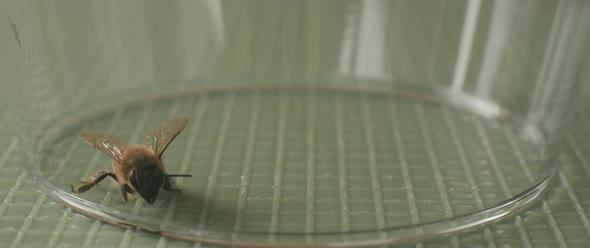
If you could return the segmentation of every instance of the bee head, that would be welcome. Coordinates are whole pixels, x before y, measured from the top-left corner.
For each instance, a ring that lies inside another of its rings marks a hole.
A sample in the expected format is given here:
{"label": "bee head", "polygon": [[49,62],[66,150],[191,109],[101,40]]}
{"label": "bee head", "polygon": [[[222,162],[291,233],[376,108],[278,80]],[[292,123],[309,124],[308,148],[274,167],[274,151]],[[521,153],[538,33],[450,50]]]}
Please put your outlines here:
{"label": "bee head", "polygon": [[155,166],[145,166],[132,169],[129,175],[129,180],[131,184],[143,199],[147,201],[150,205],[154,203],[156,198],[163,183],[164,179],[164,173],[159,167]]}

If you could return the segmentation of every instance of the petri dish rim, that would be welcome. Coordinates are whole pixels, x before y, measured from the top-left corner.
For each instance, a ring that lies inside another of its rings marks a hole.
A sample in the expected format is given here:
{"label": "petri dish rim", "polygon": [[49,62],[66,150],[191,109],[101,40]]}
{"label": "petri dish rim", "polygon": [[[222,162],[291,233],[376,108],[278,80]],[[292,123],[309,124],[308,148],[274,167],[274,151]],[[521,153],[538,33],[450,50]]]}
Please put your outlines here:
{"label": "petri dish rim", "polygon": [[[444,219],[412,225],[387,227],[380,230],[356,230],[348,232],[315,232],[311,233],[299,232],[295,233],[285,232],[258,232],[240,231],[236,233],[229,231],[218,231],[205,228],[201,229],[178,226],[173,223],[161,226],[134,218],[129,218],[122,212],[85,199],[63,189],[54,184],[35,170],[32,163],[26,163],[25,167],[33,179],[50,197],[82,214],[111,224],[173,238],[220,245],[232,245],[248,247],[354,247],[372,245],[403,243],[452,233],[474,227],[500,219],[525,207],[539,196],[547,186],[555,173],[555,163],[546,171],[527,189],[505,200],[476,211]],[[386,90],[379,88],[355,84],[347,85],[264,85],[259,85],[242,85],[200,86],[180,89],[163,93],[149,94],[142,97],[112,103],[81,112],[67,115],[59,119],[63,125],[47,127],[46,133],[52,133],[51,137],[38,137],[38,145],[59,136],[60,130],[65,130],[85,119],[96,117],[123,106],[129,107],[146,101],[166,99],[177,96],[223,92],[283,90],[339,91],[351,93],[361,93],[413,98],[431,104],[449,104],[452,108],[476,114],[488,118],[493,118],[500,122],[519,121],[494,103],[466,94],[441,90],[433,90],[428,94],[420,93],[425,90],[393,89]],[[282,237],[324,237],[318,242],[266,242],[269,236]],[[533,140],[542,139],[542,135],[535,128],[525,125]],[[342,241],[343,236],[353,237],[355,241]],[[364,234],[371,237],[378,233],[380,238],[365,238]],[[41,146],[34,149],[43,149]]]}

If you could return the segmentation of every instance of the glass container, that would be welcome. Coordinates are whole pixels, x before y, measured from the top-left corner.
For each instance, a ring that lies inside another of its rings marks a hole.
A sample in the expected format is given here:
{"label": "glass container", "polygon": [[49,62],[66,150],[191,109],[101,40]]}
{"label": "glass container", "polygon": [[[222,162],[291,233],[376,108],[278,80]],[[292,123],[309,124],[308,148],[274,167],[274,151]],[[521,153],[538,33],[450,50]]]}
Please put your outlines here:
{"label": "glass container", "polygon": [[[113,224],[187,240],[241,246],[292,247],[315,246],[345,247],[405,242],[455,232],[500,219],[534,201],[547,186],[556,169],[560,143],[581,81],[588,80],[590,2],[573,0],[515,1],[380,1],[203,1],[16,1],[9,3],[7,53],[17,80],[3,95],[19,128],[19,148],[31,177],[55,200],[79,212]],[[125,203],[120,191],[131,184],[130,164],[119,165],[124,171],[83,193],[73,193],[71,187],[90,180],[101,170],[113,170],[109,155],[84,143],[80,134],[99,131],[119,138],[118,150],[126,144],[143,144],[145,135],[167,121],[185,115],[190,121],[161,157],[166,173],[193,176],[168,178],[182,193],[161,190],[152,205],[141,197],[132,197]]]}

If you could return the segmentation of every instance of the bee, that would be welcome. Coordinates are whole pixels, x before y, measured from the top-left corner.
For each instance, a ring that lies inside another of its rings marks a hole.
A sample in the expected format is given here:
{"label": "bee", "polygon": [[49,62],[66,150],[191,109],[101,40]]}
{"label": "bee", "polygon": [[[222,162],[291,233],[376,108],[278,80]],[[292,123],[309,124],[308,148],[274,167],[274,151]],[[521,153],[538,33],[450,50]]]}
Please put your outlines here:
{"label": "bee", "polygon": [[168,191],[181,193],[181,190],[172,188],[170,183],[169,178],[174,177],[190,177],[193,175],[183,174],[166,174],[162,160],[162,156],[170,144],[184,128],[188,122],[188,117],[182,117],[165,122],[158,128],[153,130],[145,137],[143,145],[132,144],[128,145],[123,143],[116,137],[106,134],[98,132],[81,133],[81,139],[85,142],[103,152],[112,158],[112,171],[106,170],[100,171],[86,181],[80,182],[83,184],[75,189],[73,185],[70,185],[72,192],[77,193],[82,193],[90,189],[106,178],[111,176],[118,184],[125,203],[128,201],[128,194],[133,194],[138,193],[149,205],[153,204],[161,188]]}

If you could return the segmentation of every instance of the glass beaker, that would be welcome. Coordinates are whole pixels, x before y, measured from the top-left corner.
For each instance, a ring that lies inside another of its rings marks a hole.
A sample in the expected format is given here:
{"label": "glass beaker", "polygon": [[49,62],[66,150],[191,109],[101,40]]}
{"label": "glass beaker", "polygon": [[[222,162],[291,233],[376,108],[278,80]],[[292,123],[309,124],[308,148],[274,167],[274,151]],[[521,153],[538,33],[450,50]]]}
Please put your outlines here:
{"label": "glass beaker", "polygon": [[[14,71],[19,80],[8,96],[19,129],[20,146],[30,174],[49,195],[79,212],[108,222],[177,238],[221,244],[260,246],[358,246],[408,241],[449,233],[496,220],[525,206],[541,193],[555,172],[560,142],[579,84],[587,78],[590,19],[590,3],[583,1],[234,1],[209,0],[205,1],[172,1],[90,2],[68,1],[13,2],[9,20],[12,30],[11,55],[20,64]],[[110,170],[111,157],[81,141],[80,133],[99,131],[119,137],[122,143],[141,144],[146,132],[177,116],[187,116],[190,122],[162,156],[167,174],[191,174],[192,178],[169,178],[182,193],[162,191],[152,205],[137,196],[125,204],[119,194],[133,192],[129,171],[115,175],[119,183],[100,185],[77,195],[69,186],[88,179],[101,170]]]}

